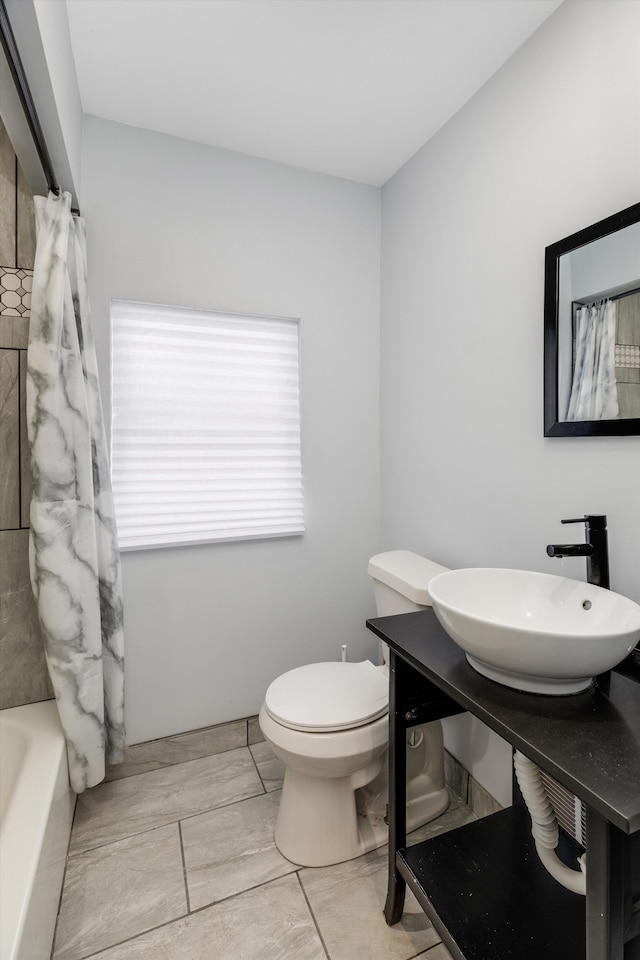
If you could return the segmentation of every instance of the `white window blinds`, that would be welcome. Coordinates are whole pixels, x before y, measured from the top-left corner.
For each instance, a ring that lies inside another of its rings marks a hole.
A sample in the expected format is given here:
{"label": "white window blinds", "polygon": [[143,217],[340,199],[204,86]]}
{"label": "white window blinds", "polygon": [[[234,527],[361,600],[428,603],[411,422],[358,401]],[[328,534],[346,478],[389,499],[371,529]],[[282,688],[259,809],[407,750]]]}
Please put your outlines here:
{"label": "white window blinds", "polygon": [[234,315],[153,304],[112,301],[112,480],[121,550],[169,545],[296,535],[304,531],[301,462],[298,340],[298,320]]}

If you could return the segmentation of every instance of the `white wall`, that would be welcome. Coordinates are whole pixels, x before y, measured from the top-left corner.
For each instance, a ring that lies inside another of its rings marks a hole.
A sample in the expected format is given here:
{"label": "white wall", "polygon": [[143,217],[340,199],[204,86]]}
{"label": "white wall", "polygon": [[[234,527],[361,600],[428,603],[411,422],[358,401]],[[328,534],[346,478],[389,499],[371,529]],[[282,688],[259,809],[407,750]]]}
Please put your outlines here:
{"label": "white wall", "polygon": [[304,537],[129,553],[123,555],[127,654],[126,667],[128,740],[135,742],[257,713],[269,682],[286,669],[309,661],[339,658],[341,643],[348,642],[350,660],[377,656],[377,643],[363,623],[374,611],[372,589],[366,574],[367,559],[379,546],[379,190],[92,118],[86,118],[83,153],[83,214],[87,219],[90,291],[105,403],[108,407],[109,298],[119,298],[301,318],[302,441],[307,528]]}
{"label": "white wall", "polygon": [[569,276],[569,300],[592,298],[610,291],[618,292],[623,289],[630,289],[640,284],[640,223],[635,223],[615,233],[573,251],[566,257],[561,258],[559,283],[562,283],[562,274],[565,259],[570,261]]}
{"label": "white wall", "polygon": [[[640,199],[640,4],[635,0],[567,1],[430,143],[383,187],[381,358],[383,548],[408,547],[450,566],[490,565],[527,568],[585,578],[584,561],[547,559],[546,543],[566,541],[560,518],[605,512],[609,519],[612,588],[640,601],[640,438],[543,439],[543,281],[544,247]],[[509,798],[510,751],[486,730],[457,719],[447,723],[447,745],[500,801]],[[570,528],[570,538],[583,539],[580,526]]]}

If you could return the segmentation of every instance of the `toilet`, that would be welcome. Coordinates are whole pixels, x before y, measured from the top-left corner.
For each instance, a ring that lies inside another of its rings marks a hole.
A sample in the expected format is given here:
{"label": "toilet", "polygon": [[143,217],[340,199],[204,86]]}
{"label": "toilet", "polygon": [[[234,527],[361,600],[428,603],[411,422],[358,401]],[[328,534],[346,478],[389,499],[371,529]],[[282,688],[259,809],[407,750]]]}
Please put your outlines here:
{"label": "toilet", "polygon": [[[388,746],[388,648],[382,643],[382,664],[376,667],[371,661],[314,663],[291,670],[274,680],[268,689],[258,718],[264,737],[286,768],[274,840],[283,857],[302,866],[323,866],[353,859],[387,842],[389,832],[385,821],[388,792],[387,758]],[[444,756],[441,724],[436,721],[407,730],[407,830],[412,830],[438,816],[448,807],[448,796],[444,783]],[[367,570],[373,579],[377,614],[383,616],[417,611],[431,605],[427,586],[434,576],[449,569],[409,551],[395,550],[373,556]]]}

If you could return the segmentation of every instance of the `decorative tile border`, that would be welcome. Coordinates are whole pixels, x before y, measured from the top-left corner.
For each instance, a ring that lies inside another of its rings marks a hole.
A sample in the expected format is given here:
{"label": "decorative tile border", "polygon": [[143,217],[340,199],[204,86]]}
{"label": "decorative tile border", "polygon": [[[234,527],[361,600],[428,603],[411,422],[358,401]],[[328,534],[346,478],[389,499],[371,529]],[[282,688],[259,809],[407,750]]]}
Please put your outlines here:
{"label": "decorative tile border", "polygon": [[640,345],[615,344],[615,366],[629,368],[640,369]]}
{"label": "decorative tile border", "polygon": [[0,267],[0,316],[8,316],[28,318],[30,314],[33,271],[29,270]]}

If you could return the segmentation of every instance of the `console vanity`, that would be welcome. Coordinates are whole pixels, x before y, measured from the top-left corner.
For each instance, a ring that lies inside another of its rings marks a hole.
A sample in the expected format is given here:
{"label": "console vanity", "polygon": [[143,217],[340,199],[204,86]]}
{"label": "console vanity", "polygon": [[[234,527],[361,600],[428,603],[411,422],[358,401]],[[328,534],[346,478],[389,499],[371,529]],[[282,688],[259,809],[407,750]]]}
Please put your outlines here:
{"label": "console vanity", "polygon": [[[366,625],[390,647],[390,703],[389,883],[385,914],[388,924],[396,923],[402,914],[407,884],[456,960],[640,960],[640,666],[631,658],[611,673],[609,678],[574,696],[552,697],[518,692],[481,676],[469,666],[461,649],[450,639],[430,610],[369,620]],[[406,730],[410,727],[465,711],[471,712],[586,804],[587,848],[587,898],[568,891],[549,875],[537,856],[531,833],[531,821],[515,783],[513,806],[413,846],[406,846]]]}

